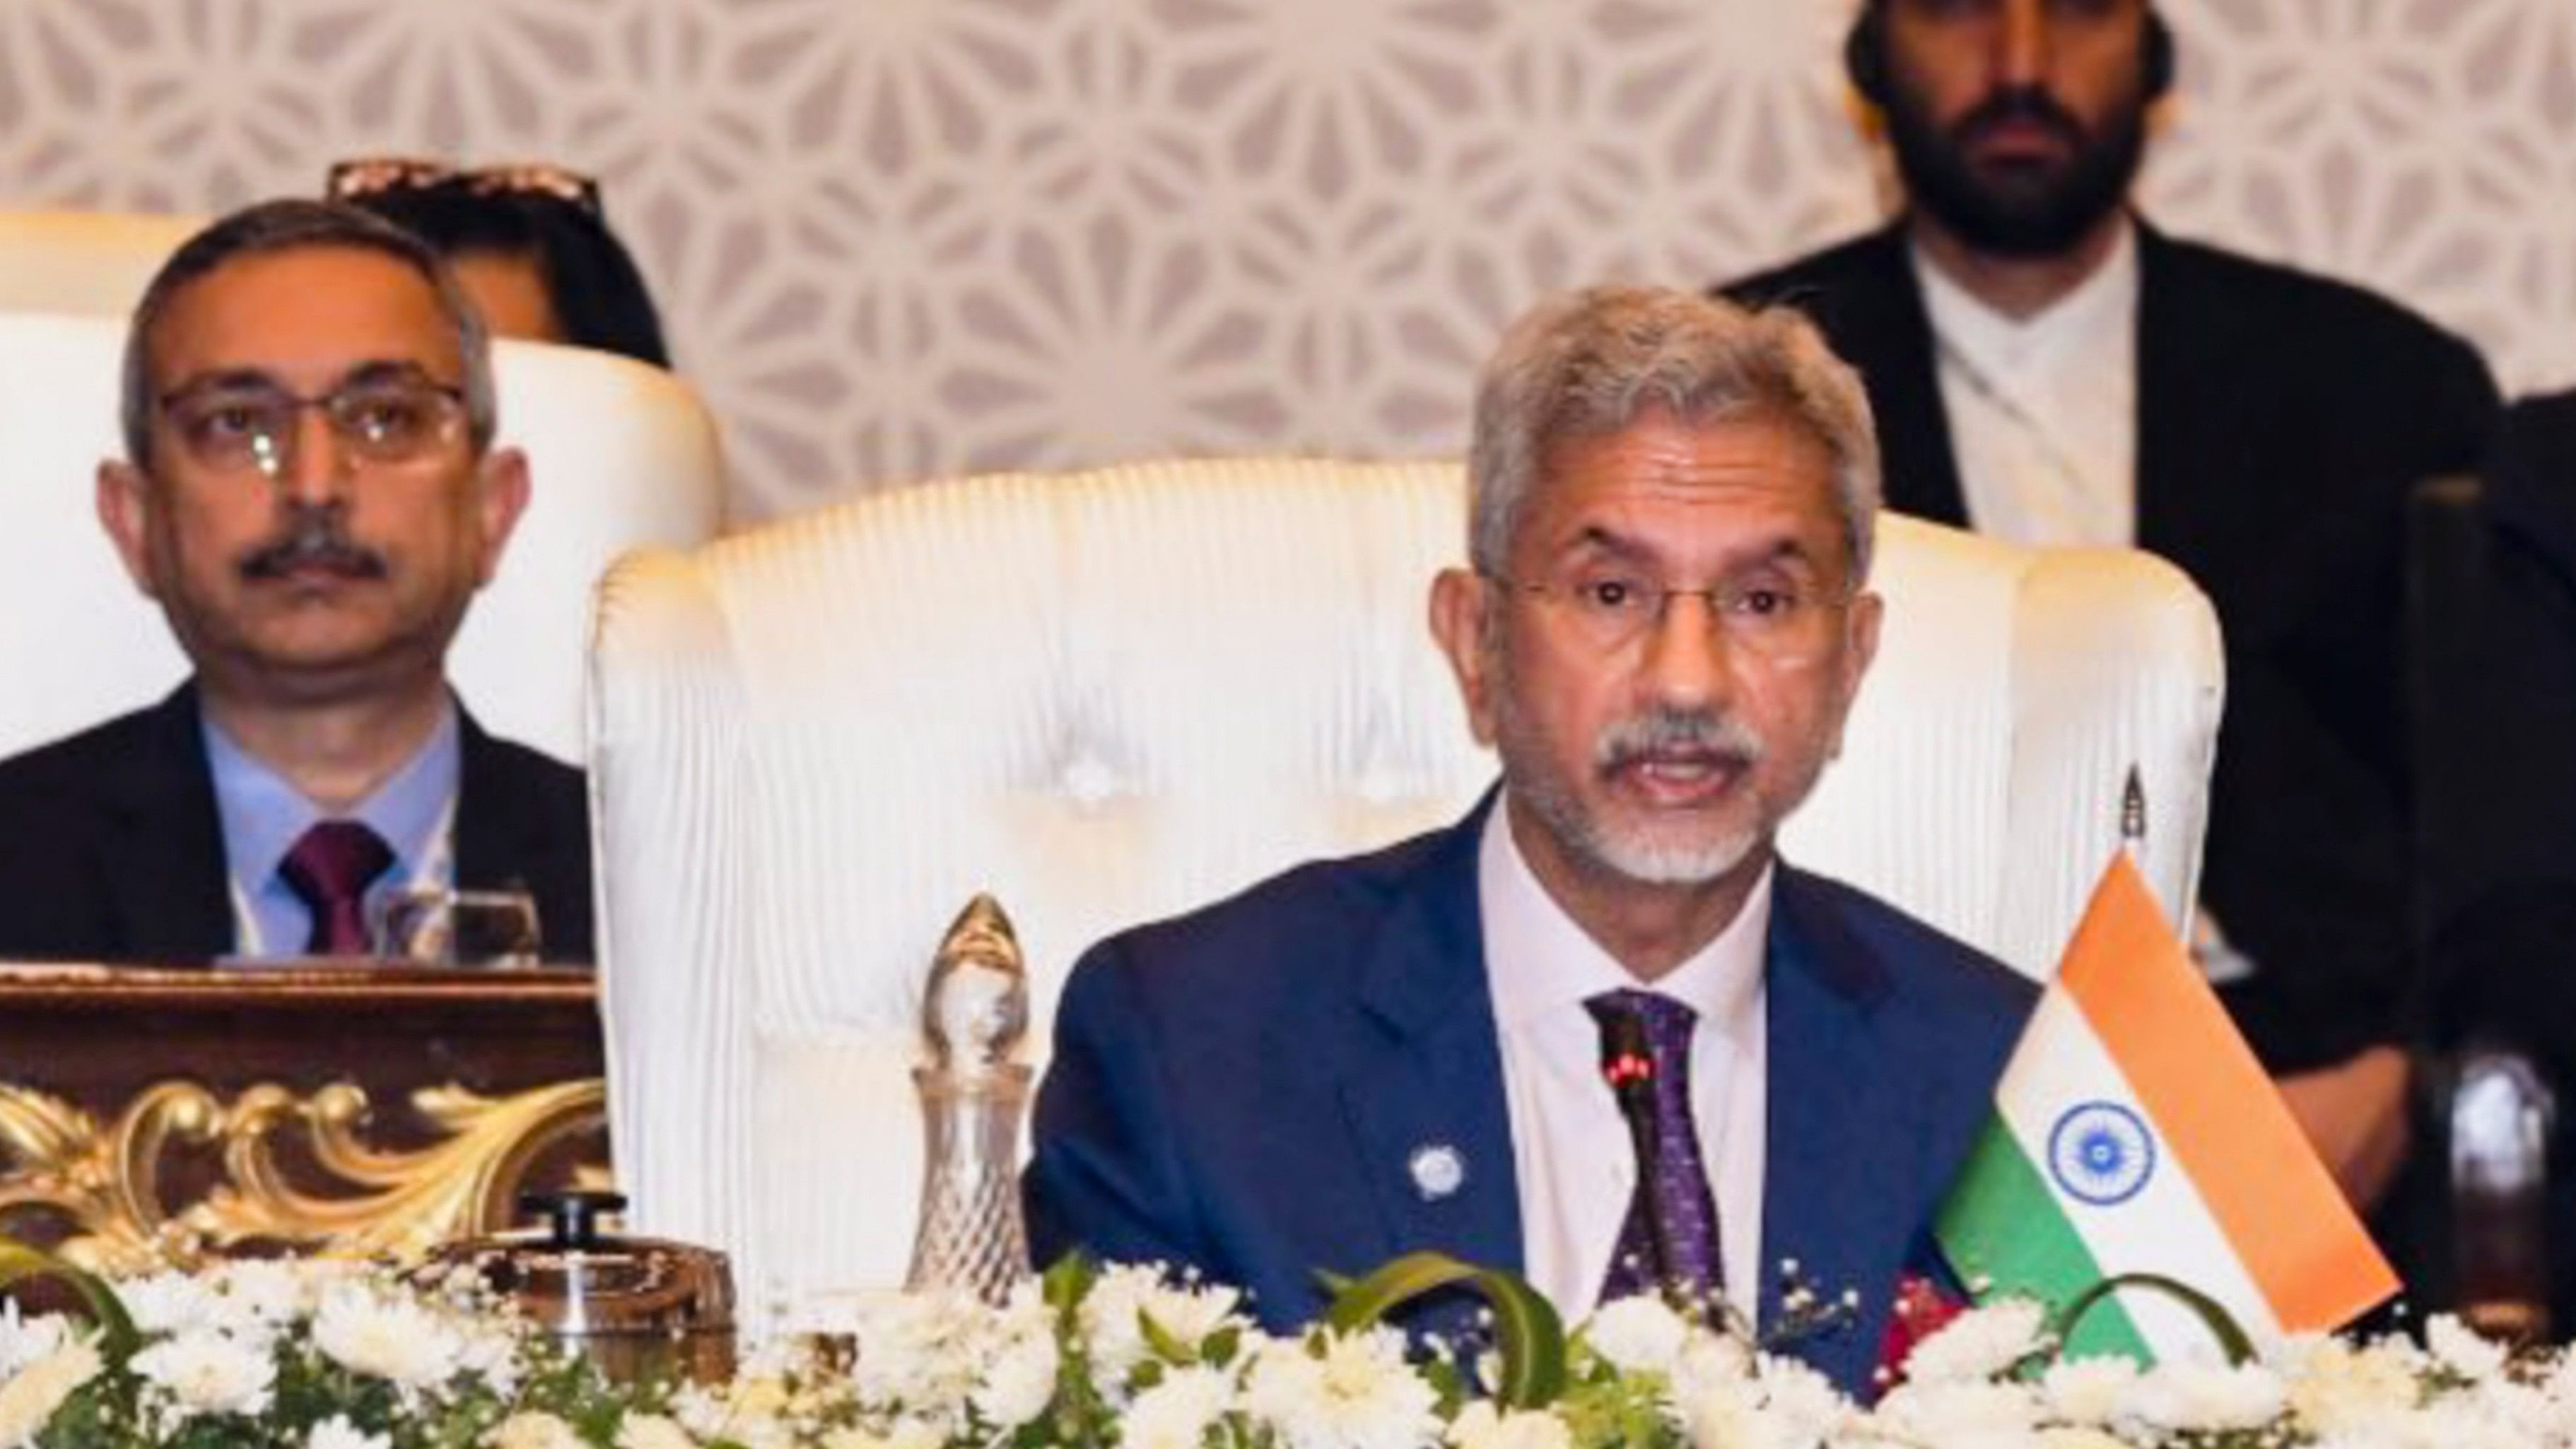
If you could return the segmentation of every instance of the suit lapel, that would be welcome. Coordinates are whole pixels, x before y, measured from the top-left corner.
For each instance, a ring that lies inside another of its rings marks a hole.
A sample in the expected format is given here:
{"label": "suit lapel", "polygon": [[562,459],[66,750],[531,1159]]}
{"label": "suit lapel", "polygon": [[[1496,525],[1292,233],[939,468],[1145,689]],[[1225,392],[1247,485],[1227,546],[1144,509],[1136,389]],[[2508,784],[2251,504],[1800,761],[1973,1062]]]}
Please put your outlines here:
{"label": "suit lapel", "polygon": [[94,867],[105,888],[119,953],[157,962],[211,959],[235,948],[228,867],[193,686],[184,684],[138,721],[140,745],[125,768],[103,784],[102,796],[108,816],[105,857]]}
{"label": "suit lapel", "polygon": [[2218,439],[2253,436],[2229,421],[2249,391],[2235,383],[2236,326],[2231,307],[2207,295],[2187,253],[2142,220],[2138,224],[2140,283],[2137,347],[2136,460],[2136,539],[2139,546],[2188,566],[2200,554],[2199,536],[2210,527],[2210,512],[2227,512],[2242,469]]}
{"label": "suit lapel", "polygon": [[1767,1281],[1761,1285],[1762,1322],[1768,1332],[1783,1323],[1779,1263],[1795,1261],[1805,1283],[1830,1298],[1849,1290],[1859,1294],[1857,1323],[1789,1344],[1791,1349],[1846,1386],[1865,1385],[1887,1325],[1890,1295],[1921,1227],[1919,1206],[1946,1185],[1924,1185],[1922,1145],[1928,1129],[1916,1082],[1926,1045],[1907,1041],[1896,1011],[1882,1011],[1893,986],[1871,950],[1848,931],[1839,913],[1810,877],[1784,866],[1777,873],[1766,971],[1767,1129],[1762,1246]]}
{"label": "suit lapel", "polygon": [[[1352,1047],[1342,1065],[1341,1098],[1351,1131],[1358,1175],[1385,1228],[1389,1254],[1434,1246],[1483,1265],[1518,1271],[1522,1261],[1516,1177],[1497,1037],[1485,975],[1477,887],[1478,845],[1494,798],[1493,794],[1425,859],[1371,952],[1361,976],[1361,1006],[1379,1032]],[[1459,1169],[1454,1185],[1444,1181],[1450,1167]]]}
{"label": "suit lapel", "polygon": [[535,807],[525,782],[516,779],[510,758],[459,704],[459,797],[454,824],[454,877],[460,888],[525,888],[544,896],[553,884],[565,851],[575,845],[586,850],[588,843],[559,840],[544,811]]}

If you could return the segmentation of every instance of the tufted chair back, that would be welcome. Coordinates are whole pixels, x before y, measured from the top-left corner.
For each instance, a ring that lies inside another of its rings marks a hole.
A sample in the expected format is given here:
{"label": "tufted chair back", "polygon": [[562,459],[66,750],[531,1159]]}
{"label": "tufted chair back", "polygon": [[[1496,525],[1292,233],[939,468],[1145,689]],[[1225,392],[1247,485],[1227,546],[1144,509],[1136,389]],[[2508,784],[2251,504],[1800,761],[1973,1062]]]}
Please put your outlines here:
{"label": "tufted chair back", "polygon": [[[532,498],[498,576],[472,606],[449,666],[462,697],[486,727],[574,762],[582,757],[583,650],[591,587],[618,551],[640,544],[689,545],[714,536],[720,518],[722,470],[711,420],[694,395],[669,375],[627,360],[569,348],[505,342],[496,346],[503,443],[521,446],[531,457]],[[0,312],[0,618],[37,623],[0,628],[0,756],[16,752],[156,699],[182,679],[187,666],[158,610],[129,582],[93,511],[93,478],[99,460],[122,455],[117,416],[123,318]]]}
{"label": "tufted chair back", "polygon": [[[1063,974],[1082,947],[1112,929],[1205,902],[1306,857],[1363,850],[1456,818],[1493,778],[1424,622],[1432,573],[1463,554],[1463,483],[1455,464],[1208,461],[968,480],[882,494],[681,553],[631,555],[604,582],[596,625],[592,733],[614,1153],[641,1228],[729,1248],[755,1318],[811,1295],[899,1283],[916,1218],[921,1136],[910,1078],[921,984],[942,931],[973,891],[992,890],[1014,917],[1036,981],[1035,1057]],[[1791,858],[1865,885],[2036,975],[2050,969],[2117,837],[2121,780],[2136,765],[2149,798],[2145,870],[2169,908],[2192,897],[2221,686],[2217,631],[2206,602],[2174,568],[2122,550],[2033,553],[1909,519],[1887,517],[1876,584],[1889,601],[1883,645],[1838,762],[1786,836]]]}

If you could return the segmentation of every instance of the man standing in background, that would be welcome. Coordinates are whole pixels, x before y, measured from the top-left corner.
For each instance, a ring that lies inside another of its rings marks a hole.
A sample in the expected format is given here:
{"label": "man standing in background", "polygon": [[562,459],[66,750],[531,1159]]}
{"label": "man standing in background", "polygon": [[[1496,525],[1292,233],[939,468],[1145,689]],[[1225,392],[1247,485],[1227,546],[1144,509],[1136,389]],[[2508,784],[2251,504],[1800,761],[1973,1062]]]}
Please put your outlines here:
{"label": "man standing in background", "polygon": [[2484,364],[2467,345],[2389,301],[2352,287],[2165,236],[2127,207],[2155,103],[2174,81],[2174,39],[2148,0],[1865,0],[1846,49],[1853,85],[1880,111],[1910,205],[1892,225],[1728,288],[1736,297],[1802,306],[1865,377],[1882,439],[1889,507],[2030,543],[2137,545],[2180,564],[2212,598],[2225,634],[2229,690],[2215,773],[2197,943],[2229,1007],[2348,1193],[2365,1208],[2380,1198],[2406,1154],[2407,1043],[2418,1004],[2407,917],[2404,747],[2398,664],[2403,497],[2416,478],[2473,465],[2498,399]]}

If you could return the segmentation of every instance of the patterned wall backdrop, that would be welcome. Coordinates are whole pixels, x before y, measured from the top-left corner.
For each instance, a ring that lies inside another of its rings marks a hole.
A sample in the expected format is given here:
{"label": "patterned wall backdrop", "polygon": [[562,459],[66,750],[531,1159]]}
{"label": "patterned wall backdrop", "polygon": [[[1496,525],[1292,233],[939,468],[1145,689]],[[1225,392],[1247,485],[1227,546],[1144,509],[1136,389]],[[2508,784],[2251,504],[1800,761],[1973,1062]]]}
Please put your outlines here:
{"label": "patterned wall backdrop", "polygon": [[[0,206],[207,210],[316,184],[331,158],[365,152],[560,160],[595,172],[661,296],[681,363],[725,419],[747,516],[784,512],[845,490],[960,470],[1213,449],[1412,453],[1458,446],[1467,378],[1500,319],[1545,290],[1608,275],[1701,282],[1745,270],[1870,221],[1882,194],[1834,62],[1850,0],[0,0]],[[2478,339],[2512,388],[2576,381],[2576,0],[2166,0],[2183,48],[2182,80],[2145,185],[2150,210],[2177,229],[2382,286]]]}

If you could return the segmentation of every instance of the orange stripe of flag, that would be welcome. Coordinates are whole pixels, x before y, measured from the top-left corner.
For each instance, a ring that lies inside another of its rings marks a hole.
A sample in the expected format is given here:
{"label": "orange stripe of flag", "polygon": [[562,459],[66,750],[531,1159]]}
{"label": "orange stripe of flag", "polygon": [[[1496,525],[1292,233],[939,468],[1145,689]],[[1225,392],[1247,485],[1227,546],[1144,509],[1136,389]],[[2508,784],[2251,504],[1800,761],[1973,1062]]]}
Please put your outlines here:
{"label": "orange stripe of flag", "polygon": [[2330,1331],[2396,1291],[2398,1282],[2214,994],[2167,927],[2151,894],[2124,853],[2107,870],[2068,949],[2060,979],[2126,1078],[2285,1329]]}

